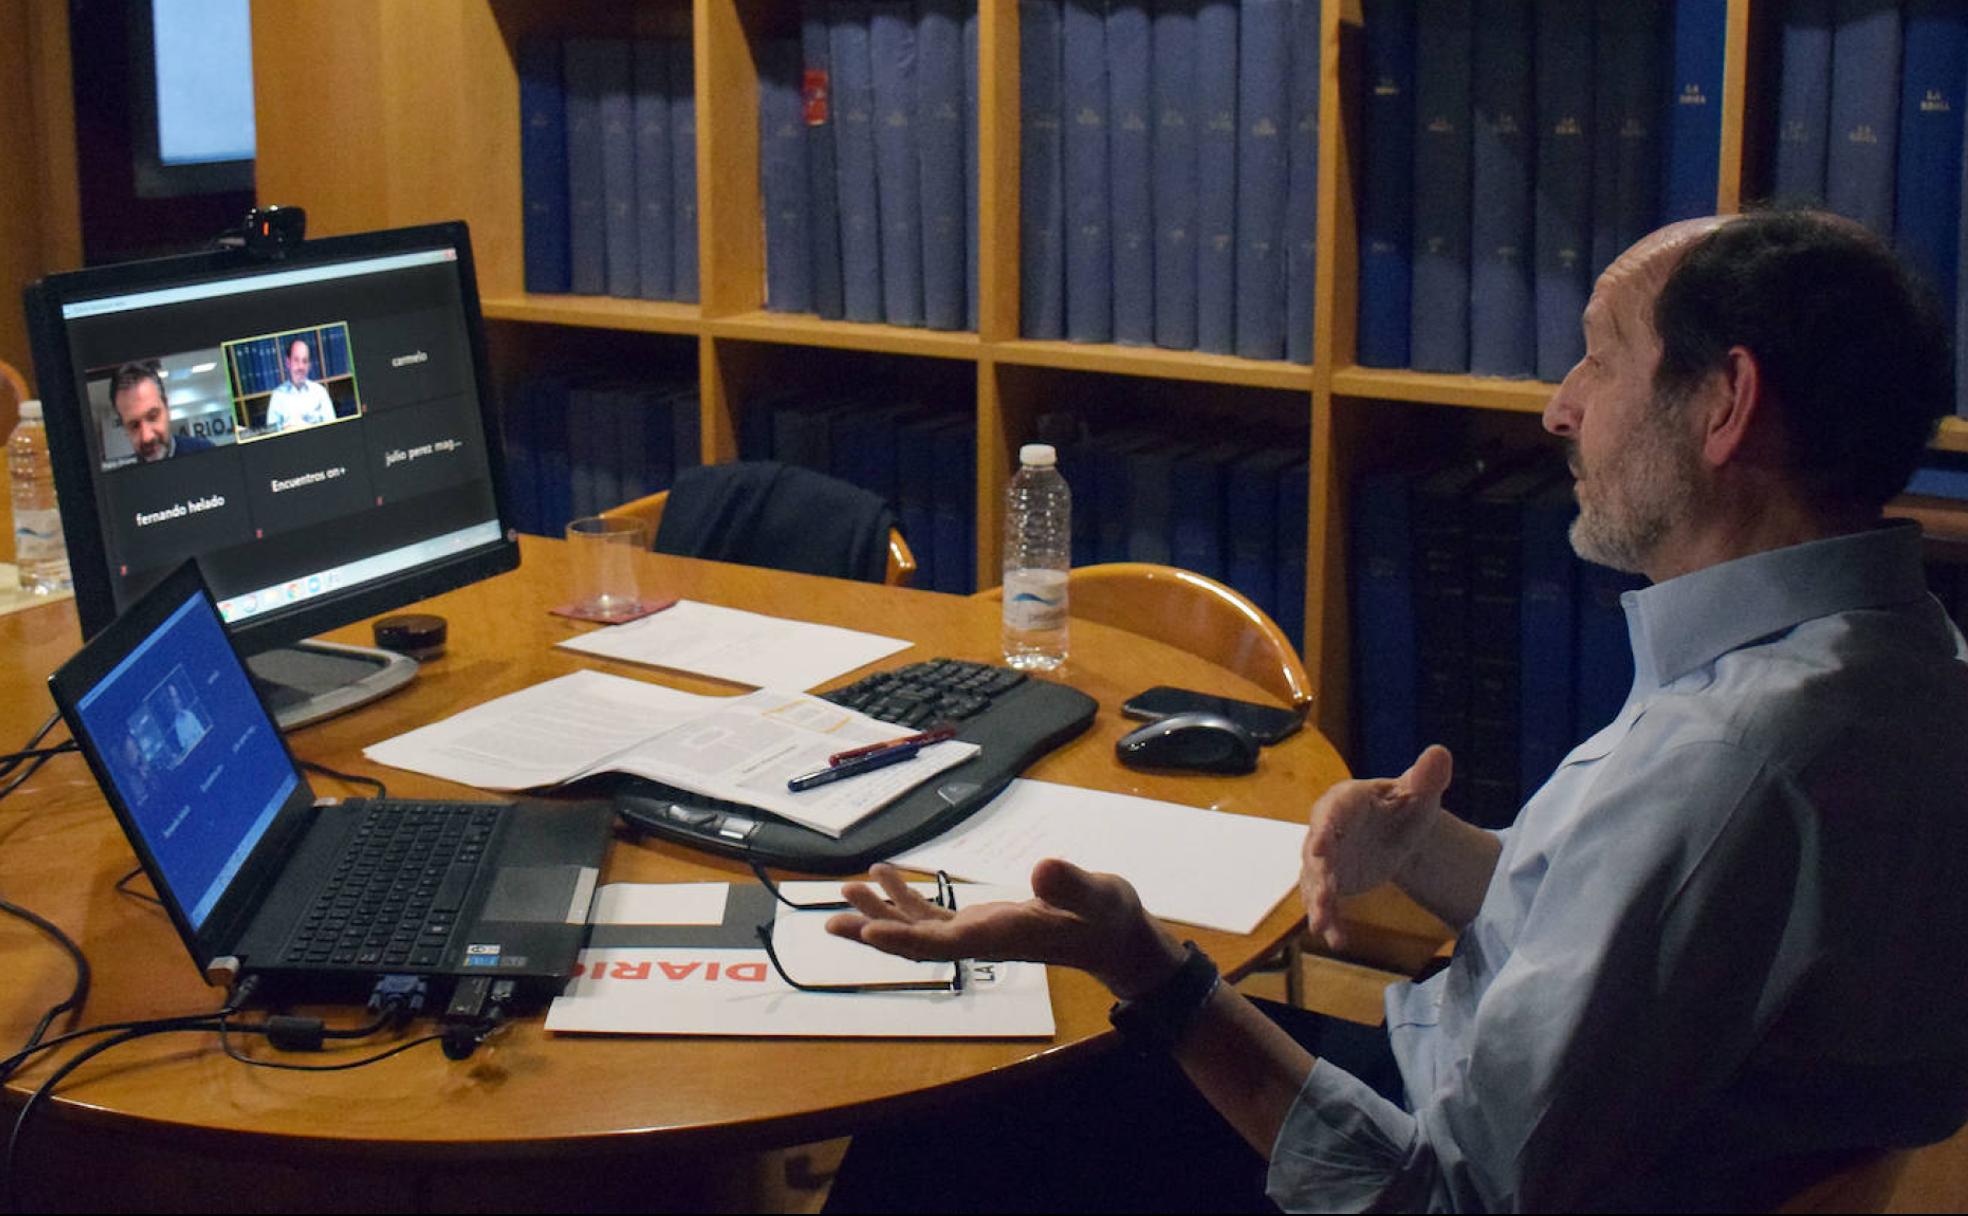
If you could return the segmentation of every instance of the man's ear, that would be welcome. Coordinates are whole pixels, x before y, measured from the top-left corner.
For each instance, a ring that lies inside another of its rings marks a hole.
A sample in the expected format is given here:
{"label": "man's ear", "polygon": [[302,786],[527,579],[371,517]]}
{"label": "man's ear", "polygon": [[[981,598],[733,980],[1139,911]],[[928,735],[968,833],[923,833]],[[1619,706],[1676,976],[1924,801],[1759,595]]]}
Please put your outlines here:
{"label": "man's ear", "polygon": [[1713,469],[1744,458],[1760,460],[1778,440],[1774,427],[1775,413],[1770,409],[1756,356],[1747,347],[1735,346],[1726,351],[1721,367],[1707,377],[1697,391],[1703,461]]}

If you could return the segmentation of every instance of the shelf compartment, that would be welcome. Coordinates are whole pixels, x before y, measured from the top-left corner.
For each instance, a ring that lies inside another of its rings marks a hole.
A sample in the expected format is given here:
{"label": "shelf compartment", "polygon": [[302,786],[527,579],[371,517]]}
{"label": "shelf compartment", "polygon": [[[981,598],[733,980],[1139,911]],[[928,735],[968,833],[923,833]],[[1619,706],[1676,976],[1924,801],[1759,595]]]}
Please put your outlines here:
{"label": "shelf compartment", "polygon": [[992,344],[993,359],[1002,364],[1062,369],[1311,392],[1314,371],[1307,365],[1157,348],[1036,340],[1017,340]]}
{"label": "shelf compartment", "polygon": [[966,331],[941,331],[890,325],[824,320],[810,314],[778,313],[760,310],[705,320],[702,329],[713,337],[951,359],[976,360],[983,346],[975,333]]}
{"label": "shelf compartment", "polygon": [[635,332],[698,334],[703,328],[700,306],[693,304],[581,295],[522,294],[484,298],[481,306],[484,317],[494,320],[517,321]]}
{"label": "shelf compartment", "polygon": [[1331,390],[1338,395],[1382,400],[1426,403],[1521,413],[1541,414],[1556,386],[1546,382],[1462,375],[1364,368],[1355,366],[1335,370]]}

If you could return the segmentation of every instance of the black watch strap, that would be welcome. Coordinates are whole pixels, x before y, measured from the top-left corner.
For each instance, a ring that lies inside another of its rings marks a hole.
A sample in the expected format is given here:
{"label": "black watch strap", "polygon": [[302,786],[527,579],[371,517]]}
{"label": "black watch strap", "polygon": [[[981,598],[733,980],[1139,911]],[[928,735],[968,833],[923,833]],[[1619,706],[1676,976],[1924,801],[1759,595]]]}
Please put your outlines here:
{"label": "black watch strap", "polygon": [[1157,987],[1134,999],[1117,1001],[1109,1010],[1109,1020],[1124,1039],[1144,1052],[1168,1053],[1176,1048],[1221,981],[1216,964],[1192,941],[1185,941],[1185,957],[1174,973]]}

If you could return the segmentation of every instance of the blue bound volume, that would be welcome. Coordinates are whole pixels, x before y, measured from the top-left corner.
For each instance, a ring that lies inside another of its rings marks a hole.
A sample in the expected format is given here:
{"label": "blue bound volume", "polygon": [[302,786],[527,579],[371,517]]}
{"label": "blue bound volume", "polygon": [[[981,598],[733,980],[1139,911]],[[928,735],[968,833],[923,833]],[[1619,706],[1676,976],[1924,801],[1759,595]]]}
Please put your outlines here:
{"label": "blue bound volume", "polygon": [[1226,578],[1224,546],[1226,477],[1230,465],[1245,453],[1243,445],[1233,440],[1187,450],[1177,456],[1172,469],[1169,548],[1171,564],[1223,582]]}
{"label": "blue bound volume", "polygon": [[1410,259],[1413,228],[1413,101],[1415,0],[1363,0],[1366,99],[1363,106],[1364,182],[1359,213],[1359,312],[1357,361],[1363,366],[1386,368],[1407,367],[1409,360],[1409,333],[1412,268]]}
{"label": "blue bound volume", "polygon": [[963,136],[966,207],[965,222],[966,244],[966,327],[972,330],[979,329],[979,288],[978,245],[980,237],[979,206],[980,171],[979,162],[979,101],[978,14],[973,5],[964,15],[962,31],[964,63],[964,83]]}
{"label": "blue bound volume", "polygon": [[1154,249],[1154,341],[1169,349],[1194,349],[1196,342],[1196,233],[1198,194],[1196,171],[1196,13],[1199,0],[1155,0],[1151,24],[1154,122],[1152,148]]}
{"label": "blue bound volume", "polygon": [[1243,0],[1239,41],[1235,308],[1236,354],[1249,359],[1281,359],[1285,352],[1285,211],[1289,156],[1291,53],[1291,12],[1288,0]]}
{"label": "blue bound volume", "polygon": [[600,109],[604,180],[606,277],[608,294],[621,298],[635,298],[640,290],[639,217],[637,213],[632,48],[626,41],[604,40],[603,45]]}
{"label": "blue bound volume", "polygon": [[824,319],[841,319],[844,315],[843,277],[835,134],[832,111],[830,38],[825,0],[803,0],[801,11],[801,93],[807,145],[807,207],[810,220],[811,260],[811,300],[814,313]]}
{"label": "blue bound volume", "polygon": [[933,329],[956,330],[966,326],[965,267],[971,233],[965,228],[963,51],[962,42],[962,0],[920,0],[917,33],[917,89],[916,132],[919,151],[924,324]]}
{"label": "blue bound volume", "polygon": [[1366,476],[1355,485],[1352,503],[1352,597],[1355,715],[1358,742],[1355,767],[1364,777],[1394,776],[1405,771],[1417,754],[1415,620],[1412,568],[1410,489],[1414,476],[1408,471],[1389,471]]}
{"label": "blue bound volume", "polygon": [[830,43],[838,180],[837,198],[840,222],[845,316],[850,321],[870,323],[883,321],[881,250],[876,183],[875,108],[868,28],[869,12],[866,0],[834,0],[830,7]]}
{"label": "blue bound volume", "polygon": [[1277,616],[1276,579],[1278,532],[1276,487],[1281,470],[1302,459],[1298,449],[1270,447],[1247,454],[1231,464],[1225,479],[1224,527],[1226,552],[1224,581],[1242,593],[1274,620]]}
{"label": "blue bound volume", "polygon": [[1107,133],[1108,96],[1105,27],[1107,0],[1064,0],[1062,32],[1064,143],[1066,309],[1065,337],[1077,342],[1106,342],[1112,339],[1112,258]]}
{"label": "blue bound volume", "polygon": [[1629,630],[1621,600],[1623,592],[1642,588],[1646,580],[1592,563],[1578,562],[1576,583],[1577,667],[1574,733],[1583,739],[1613,721],[1632,688],[1634,668]]}
{"label": "blue bound volume", "polygon": [[1663,167],[1660,222],[1667,222],[1711,214],[1716,208],[1720,160],[1721,98],[1723,79],[1727,0],[1674,0],[1669,60],[1672,71],[1663,136]]}
{"label": "blue bound volume", "polygon": [[935,521],[936,488],[933,455],[934,432],[946,422],[941,416],[928,415],[907,420],[899,429],[896,440],[897,508],[898,524],[918,563],[913,586],[925,589],[939,589],[941,582],[936,566]]}
{"label": "blue bound volume", "polygon": [[1575,583],[1579,564],[1569,544],[1569,529],[1576,512],[1570,476],[1562,473],[1554,482],[1526,497],[1522,509],[1519,567],[1521,581],[1519,630],[1520,704],[1533,710],[1521,716],[1518,751],[1521,790],[1527,793],[1541,787],[1578,737],[1574,722]]}
{"label": "blue bound volume", "polygon": [[1196,88],[1199,120],[1197,139],[1198,216],[1197,313],[1197,349],[1210,353],[1231,354],[1235,346],[1237,176],[1238,8],[1227,0],[1204,0],[1196,20],[1198,59]]}
{"label": "blue bound volume", "polygon": [[1061,0],[1019,0],[1020,58],[1020,334],[1026,338],[1055,340],[1065,337],[1065,234],[1062,27]]}
{"label": "blue bound volume", "polygon": [[1137,448],[1126,457],[1128,510],[1126,561],[1171,564],[1173,511],[1176,496],[1174,472],[1178,460],[1186,457],[1194,447],[1177,439],[1162,439]]}
{"label": "blue bound volume", "polygon": [[1279,472],[1278,479],[1278,557],[1274,596],[1277,607],[1273,618],[1291,642],[1303,653],[1307,631],[1306,608],[1308,527],[1310,469],[1308,460],[1299,459]]}
{"label": "blue bound volume", "polygon": [[521,38],[517,51],[522,132],[521,147],[522,164],[524,288],[530,293],[565,293],[570,289],[567,131],[562,76],[562,47],[557,40],[541,38]]}
{"label": "blue bound volume", "polygon": [[1535,17],[1537,160],[1534,194],[1534,305],[1536,321],[1536,366],[1538,379],[1557,383],[1582,356],[1584,347],[1580,320],[1592,283],[1590,267],[1593,99],[1592,94],[1593,52],[1591,26],[1568,0],[1539,0]]}
{"label": "blue bound volume", "polygon": [[1897,123],[1900,105],[1901,13],[1897,0],[1835,0],[1833,53],[1825,200],[1831,209],[1858,221],[1890,240],[1893,233]]}
{"label": "blue bound volume", "polygon": [[1152,83],[1151,25],[1146,0],[1113,0],[1107,16],[1106,42],[1109,67],[1108,120],[1109,180],[1111,207],[1113,340],[1126,345],[1151,345],[1154,341],[1155,291],[1155,252],[1152,183],[1154,101]]}
{"label": "blue bound volume", "polygon": [[976,430],[974,420],[966,417],[949,421],[933,433],[932,448],[936,494],[933,530],[937,584],[931,589],[966,595],[974,589],[975,533]]}
{"label": "blue bound volume", "polygon": [[636,135],[636,204],[638,216],[639,294],[643,299],[666,300],[674,296],[674,201],[671,178],[673,162],[669,89],[670,50],[662,41],[646,40],[635,43],[634,76],[634,119]]}
{"label": "blue bound volume", "polygon": [[602,294],[608,287],[604,219],[605,179],[600,99],[606,74],[607,44],[597,39],[569,39],[565,45],[565,67],[571,290],[581,294]]}
{"label": "blue bound volume", "polygon": [[1595,25],[1597,44],[1592,220],[1592,272],[1595,277],[1620,253],[1658,225],[1660,165],[1661,0],[1596,0]]}
{"label": "blue bound volume", "polygon": [[765,308],[779,312],[804,312],[810,310],[812,256],[807,198],[808,173],[806,132],[801,82],[801,47],[795,39],[783,38],[764,41],[757,52],[761,206],[764,232]]}
{"label": "blue bound volume", "polygon": [[1774,187],[1777,198],[1802,203],[1820,203],[1824,201],[1832,55],[1832,0],[1784,0],[1781,17],[1778,122],[1774,153]]}
{"label": "blue bound volume", "polygon": [[1905,11],[1905,46],[1896,196],[1895,244],[1899,252],[1936,290],[1949,310],[1955,305],[1963,136],[1964,70],[1968,70],[1968,0],[1907,0]]}
{"label": "blue bound volume", "polygon": [[1315,312],[1318,134],[1321,76],[1321,0],[1291,0],[1288,166],[1285,211],[1286,296],[1285,315],[1285,357],[1294,363],[1312,363]]}
{"label": "blue bound volume", "polygon": [[1477,374],[1523,378],[1534,374],[1536,361],[1532,268],[1533,231],[1532,194],[1535,162],[1531,0],[1478,0],[1473,45],[1472,193],[1470,251],[1470,369]]}
{"label": "blue bound volume", "polygon": [[699,295],[697,162],[695,71],[692,46],[688,38],[672,41],[670,66],[672,182],[675,221],[673,247],[674,299],[685,302],[697,302]]}
{"label": "blue bound volume", "polygon": [[1460,373],[1469,369],[1469,260],[1471,165],[1471,83],[1473,19],[1472,0],[1434,0],[1418,7],[1415,38],[1414,135],[1414,216],[1409,364],[1419,371]]}
{"label": "blue bound volume", "polygon": [[873,74],[875,155],[884,320],[892,324],[912,326],[923,325],[923,289],[921,185],[915,122],[917,69],[915,32],[909,0],[875,0],[870,9],[869,36]]}

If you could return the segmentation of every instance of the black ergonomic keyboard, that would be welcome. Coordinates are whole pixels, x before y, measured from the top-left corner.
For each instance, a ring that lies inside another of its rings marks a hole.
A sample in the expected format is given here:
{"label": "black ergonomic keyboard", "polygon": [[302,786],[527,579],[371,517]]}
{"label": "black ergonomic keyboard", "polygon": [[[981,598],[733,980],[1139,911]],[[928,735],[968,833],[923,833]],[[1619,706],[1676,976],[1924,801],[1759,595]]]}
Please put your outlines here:
{"label": "black ergonomic keyboard", "polygon": [[389,966],[436,967],[494,830],[500,807],[483,805],[381,802],[372,804],[284,950],[282,959],[289,964],[344,965],[361,968]]}
{"label": "black ergonomic keyboard", "polygon": [[978,754],[935,777],[860,822],[836,839],[750,806],[720,801],[633,777],[612,773],[581,784],[598,786],[616,799],[622,817],[634,827],[674,840],[770,866],[824,874],[849,874],[946,831],[989,801],[1029,764],[1088,729],[1098,704],[1079,691],[1000,666],[938,658],[875,674],[820,697],[910,729],[947,721],[957,725],[956,739],[979,745]]}

